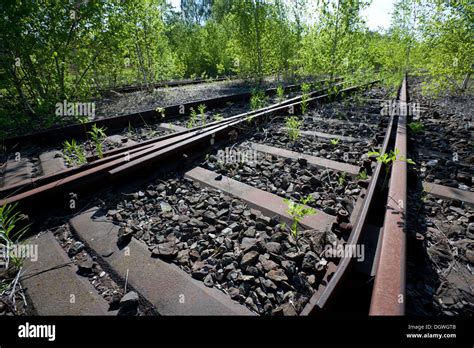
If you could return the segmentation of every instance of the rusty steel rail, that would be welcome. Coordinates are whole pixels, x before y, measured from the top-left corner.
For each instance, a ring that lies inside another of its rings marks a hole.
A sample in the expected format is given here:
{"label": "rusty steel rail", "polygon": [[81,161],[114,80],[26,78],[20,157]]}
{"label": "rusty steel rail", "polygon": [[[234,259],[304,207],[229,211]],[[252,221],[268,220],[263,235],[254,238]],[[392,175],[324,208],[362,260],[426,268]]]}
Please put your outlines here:
{"label": "rusty steel rail", "polygon": [[[380,222],[383,224],[382,241],[378,244],[374,259],[373,269],[377,269],[370,307],[370,315],[403,315],[404,311],[405,291],[405,257],[406,253],[405,238],[405,221],[407,164],[405,159],[407,154],[406,129],[406,115],[397,116],[396,109],[391,111],[389,121],[380,153],[384,154],[394,147],[400,151],[399,160],[395,162],[392,170],[384,219]],[[366,191],[362,206],[357,213],[356,221],[346,244],[352,246],[362,243],[367,234],[374,232],[369,219],[376,211],[381,202],[376,198],[379,194],[384,199],[386,191],[382,182],[384,175],[384,166],[383,162],[377,162]],[[301,315],[319,315],[327,312],[328,308],[335,303],[343,288],[348,289],[352,287],[348,282],[349,275],[356,265],[353,257],[343,257],[337,265],[332,276],[325,287],[314,294],[303,310]],[[402,110],[407,110],[408,94],[407,79],[405,75],[397,97]]]}
{"label": "rusty steel rail", "polygon": [[399,150],[400,159],[393,162],[385,216],[377,268],[370,307],[370,315],[404,315],[405,311],[406,259],[406,227],[407,181],[407,134],[406,112],[409,99],[408,91],[407,76],[404,77],[399,98],[401,112],[399,112],[395,144],[395,148]]}
{"label": "rusty steel rail", "polygon": [[[350,270],[354,263],[354,258],[350,257],[343,257],[340,261],[333,275],[330,279],[326,287],[319,293],[315,293],[302,311],[301,315],[314,315],[318,312],[326,308],[329,304],[333,302],[338,290],[346,279]],[[375,199],[376,191],[382,180],[383,166],[382,162],[377,162],[376,166],[370,179],[368,188],[365,193],[365,197],[359,214],[347,241],[347,245],[351,245],[355,246],[360,243],[363,234],[367,227],[369,214],[375,203]],[[394,118],[391,114],[380,153],[385,153],[388,149],[394,124]]]}

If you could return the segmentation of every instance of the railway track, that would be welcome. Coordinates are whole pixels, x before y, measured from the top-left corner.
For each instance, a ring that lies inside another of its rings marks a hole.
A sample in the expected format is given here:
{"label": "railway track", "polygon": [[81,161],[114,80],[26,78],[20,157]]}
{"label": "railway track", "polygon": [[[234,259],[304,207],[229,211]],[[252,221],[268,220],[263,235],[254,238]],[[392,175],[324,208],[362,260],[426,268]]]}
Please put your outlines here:
{"label": "railway track", "polygon": [[[344,102],[357,90],[368,90],[364,96],[367,104],[353,108],[354,99],[349,100],[349,110],[331,107],[335,95],[326,89],[316,90],[303,97],[297,96],[263,108],[108,151],[101,160],[90,156],[86,165],[70,168],[4,189],[6,196],[1,203],[18,203],[22,211],[39,220],[46,215],[49,219],[34,229],[42,232],[28,239],[25,245],[38,245],[38,262],[26,261],[20,280],[37,314],[101,315],[108,314],[217,315],[319,315],[344,312],[377,315],[403,315],[405,310],[406,219],[407,199],[407,115],[395,112],[380,117],[379,100],[387,97],[373,88],[374,82],[362,86],[339,87],[337,94]],[[404,78],[397,100],[399,106],[409,103],[407,78]],[[382,154],[397,153],[389,167],[368,152],[374,150]],[[289,121],[291,116],[302,114],[297,125]],[[296,209],[308,211],[295,220]],[[53,211],[58,211],[58,217],[51,217]]]}
{"label": "railway track", "polygon": [[113,91],[121,93],[126,93],[138,91],[146,89],[151,87],[154,88],[162,88],[184,86],[209,83],[216,82],[227,81],[231,80],[236,79],[236,77],[228,76],[213,78],[205,79],[190,79],[172,80],[150,84],[149,86],[145,85],[137,85],[119,86],[114,88],[102,90],[101,93],[110,93],[110,91]]}

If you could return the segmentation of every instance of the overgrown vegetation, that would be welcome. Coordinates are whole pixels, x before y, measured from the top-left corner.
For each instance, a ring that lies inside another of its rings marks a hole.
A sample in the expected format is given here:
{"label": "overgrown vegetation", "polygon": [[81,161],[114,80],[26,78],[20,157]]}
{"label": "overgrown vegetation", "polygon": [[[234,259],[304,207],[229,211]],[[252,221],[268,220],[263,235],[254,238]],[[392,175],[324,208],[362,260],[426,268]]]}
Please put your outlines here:
{"label": "overgrown vegetation", "polygon": [[306,83],[303,83],[301,87],[302,96],[301,97],[301,111],[303,115],[305,114],[308,108],[309,101],[308,103],[310,87],[310,85]]}
{"label": "overgrown vegetation", "polygon": [[277,88],[276,92],[278,100],[280,103],[284,100],[284,96],[285,92],[283,87],[280,84]]}
{"label": "overgrown vegetation", "polygon": [[[0,207],[0,302],[8,307],[7,311],[17,315],[24,314],[27,303],[21,284],[19,280],[21,275],[25,258],[29,254],[25,250],[25,246],[20,240],[28,230],[31,224],[26,224],[27,217],[21,213],[17,208],[17,203],[13,204],[6,204]],[[17,297],[26,306],[17,306]]]}
{"label": "overgrown vegetation", "polygon": [[204,104],[199,104],[198,107],[198,111],[199,111],[202,124],[204,127],[206,124],[206,117],[205,113],[206,105]]}
{"label": "overgrown vegetation", "polygon": [[106,137],[106,133],[105,132],[106,128],[102,127],[98,128],[96,124],[93,124],[92,129],[88,133],[91,137],[92,142],[95,144],[95,148],[98,158],[103,158],[103,143]]}
{"label": "overgrown vegetation", "polygon": [[166,114],[166,112],[165,108],[161,107],[157,107],[155,111],[159,113],[160,113],[160,115],[162,119],[165,118]]}
{"label": "overgrown vegetation", "polygon": [[267,96],[266,96],[264,91],[257,89],[253,89],[250,101],[250,106],[252,110],[257,110],[264,107],[266,103],[267,99]]}
{"label": "overgrown vegetation", "polygon": [[197,120],[197,113],[193,107],[191,107],[190,110],[190,115],[188,121],[186,125],[187,128],[193,128]]}
{"label": "overgrown vegetation", "polygon": [[409,164],[413,164],[411,165],[417,164],[412,160],[403,156],[399,156],[400,150],[396,148],[394,149],[396,150],[391,150],[387,153],[382,154],[378,151],[369,151],[367,155],[369,156],[367,157],[372,157],[374,156],[377,161],[383,163],[386,171],[387,173],[389,172],[392,165],[395,161],[405,161]]}
{"label": "overgrown vegetation", "polygon": [[13,204],[6,204],[0,207],[0,245],[2,248],[2,254],[0,258],[5,269],[9,269],[10,263],[17,268],[22,267],[23,261],[22,256],[15,253],[10,252],[15,244],[19,242],[23,235],[27,232],[30,225],[26,225],[22,227],[19,226],[25,218],[17,209],[17,203]]}
{"label": "overgrown vegetation", "polygon": [[307,204],[313,202],[314,200],[313,196],[309,195],[301,198],[298,203],[290,199],[283,199],[288,208],[287,212],[292,218],[292,223],[290,227],[290,231],[297,241],[298,235],[298,226],[301,220],[308,215],[312,215],[316,213],[315,209],[307,206]]}
{"label": "overgrown vegetation", "polygon": [[360,171],[357,177],[360,180],[366,180],[368,179],[368,175],[366,170],[364,169]]}
{"label": "overgrown vegetation", "polygon": [[298,138],[299,138],[300,134],[300,130],[302,123],[302,121],[296,116],[289,116],[285,118],[285,124],[287,132],[288,137],[291,143],[295,143]]}
{"label": "overgrown vegetation", "polygon": [[220,121],[224,119],[222,115],[220,113],[216,113],[213,118],[215,122],[216,121]]}
{"label": "overgrown vegetation", "polygon": [[72,165],[81,165],[87,163],[86,155],[85,152],[80,145],[78,145],[75,139],[72,139],[71,142],[67,141],[64,141],[63,146],[63,152],[64,158],[67,164]]}
{"label": "overgrown vegetation", "polygon": [[[473,53],[472,24],[473,2],[462,1],[414,0],[395,0],[391,27],[386,30],[369,30],[362,13],[371,3],[365,0],[309,0],[283,1],[245,0],[239,1],[217,0],[181,1],[177,9],[167,0],[133,1],[4,1],[0,6],[0,31],[2,35],[2,48],[0,54],[0,138],[69,122],[77,122],[83,115],[75,114],[64,117],[55,113],[57,102],[86,102],[103,90],[126,84],[140,84],[150,88],[152,83],[173,78],[214,77],[224,75],[236,75],[260,81],[267,75],[285,76],[329,74],[332,78],[339,76],[354,82],[381,77],[386,85],[398,85],[405,70],[424,77],[424,92],[434,94],[467,92],[471,78]],[[260,99],[254,99],[255,107],[262,104]]]}
{"label": "overgrown vegetation", "polygon": [[343,186],[345,185],[347,180],[346,175],[346,173],[340,173],[338,177],[338,182],[339,186]]}
{"label": "overgrown vegetation", "polygon": [[422,122],[420,121],[414,121],[407,124],[410,130],[413,134],[416,134],[422,131],[424,127]]}

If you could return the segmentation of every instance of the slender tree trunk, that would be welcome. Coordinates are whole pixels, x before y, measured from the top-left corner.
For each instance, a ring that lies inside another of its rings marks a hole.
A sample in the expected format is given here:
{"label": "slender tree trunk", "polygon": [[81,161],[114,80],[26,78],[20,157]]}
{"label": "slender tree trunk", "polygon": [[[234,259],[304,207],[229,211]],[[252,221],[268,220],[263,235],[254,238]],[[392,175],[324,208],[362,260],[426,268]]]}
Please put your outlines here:
{"label": "slender tree trunk", "polygon": [[28,54],[26,58],[29,67],[30,75],[30,79],[35,87],[36,90],[41,98],[44,100],[47,98],[43,87],[39,78],[38,77],[37,72],[31,59],[29,55]]}
{"label": "slender tree trunk", "polygon": [[135,33],[135,38],[136,36],[135,44],[137,55],[139,62],[139,66],[142,72],[144,81],[144,85],[146,86],[148,82],[147,81],[147,75],[146,70],[144,66],[144,63],[142,54],[141,49],[139,44],[139,40],[138,35],[136,30]]}
{"label": "slender tree trunk", "polygon": [[20,98],[21,103],[26,110],[28,110],[31,115],[34,115],[35,113],[22,89],[20,80],[18,76],[14,67],[10,66],[10,73],[16,90]]}
{"label": "slender tree trunk", "polygon": [[254,20],[255,20],[256,42],[257,53],[258,61],[258,73],[260,82],[263,76],[262,59],[261,39],[260,35],[259,20],[259,10],[260,0],[255,0]]}
{"label": "slender tree trunk", "polygon": [[144,24],[144,36],[145,46],[147,58],[149,79],[150,85],[154,81],[155,75],[154,77],[154,72],[152,66],[152,59],[151,57],[149,47],[152,46],[148,44],[148,27],[145,19]]}
{"label": "slender tree trunk", "polygon": [[[472,71],[468,71],[470,72],[467,72],[463,81],[461,88],[462,92],[466,91],[468,87],[469,81]],[[471,70],[473,67],[474,66],[471,66]]]}
{"label": "slender tree trunk", "polygon": [[331,59],[330,76],[330,80],[332,83],[335,73],[336,55],[337,51],[338,39],[339,39],[338,35],[339,27],[339,17],[340,1],[338,0],[337,3],[336,15],[335,30],[332,46],[331,51]]}

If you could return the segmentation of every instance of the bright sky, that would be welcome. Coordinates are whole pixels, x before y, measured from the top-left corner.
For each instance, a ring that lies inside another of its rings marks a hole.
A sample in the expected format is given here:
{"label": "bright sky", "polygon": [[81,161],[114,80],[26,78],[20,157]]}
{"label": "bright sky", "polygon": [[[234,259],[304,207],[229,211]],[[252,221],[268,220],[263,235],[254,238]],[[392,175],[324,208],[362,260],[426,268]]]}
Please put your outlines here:
{"label": "bright sky", "polygon": [[395,0],[372,0],[371,5],[367,9],[363,11],[363,15],[366,17],[368,26],[371,30],[375,30],[381,27],[384,29],[388,29],[390,25],[391,18],[391,14]]}
{"label": "bright sky", "polygon": [[[395,0],[372,0],[371,5],[367,9],[363,11],[363,16],[365,16],[367,20],[368,27],[372,30],[376,30],[380,27],[383,29],[388,29],[390,25],[391,18],[391,14]],[[180,0],[168,0],[177,10],[180,5]]]}

